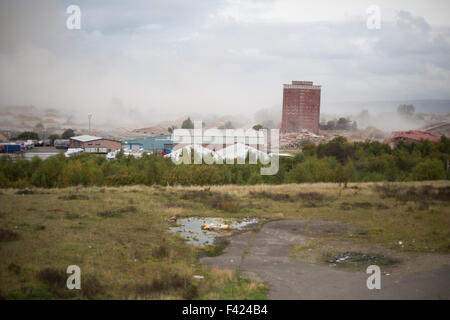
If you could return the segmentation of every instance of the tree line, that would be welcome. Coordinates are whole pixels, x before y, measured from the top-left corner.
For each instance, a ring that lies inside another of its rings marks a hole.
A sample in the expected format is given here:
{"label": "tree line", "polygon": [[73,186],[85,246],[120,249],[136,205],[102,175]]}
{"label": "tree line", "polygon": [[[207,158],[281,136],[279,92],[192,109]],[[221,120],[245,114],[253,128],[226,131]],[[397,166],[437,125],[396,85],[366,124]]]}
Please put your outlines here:
{"label": "tree line", "polygon": [[39,187],[48,188],[78,186],[116,186],[141,184],[146,185],[211,185],[234,184],[243,185],[264,183],[268,184],[322,182],[336,182],[341,183],[375,181],[408,181],[449,179],[450,175],[446,168],[447,163],[450,159],[450,140],[443,136],[439,142],[422,141],[417,143],[404,143],[400,141],[394,148],[379,142],[349,142],[343,137],[338,137],[329,142],[316,145],[312,143],[305,143],[301,151],[291,158],[280,158],[280,168],[277,174],[272,176],[260,176],[261,164],[240,164],[228,165],[224,164],[176,165],[168,158],[145,154],[140,158],[126,157],[121,152],[116,160],[106,160],[105,156],[86,153],[67,159],[62,153],[44,160],[35,157],[30,161],[23,158],[13,159],[6,157],[0,158],[0,188],[18,188]]}
{"label": "tree line", "polygon": [[[38,133],[37,133],[33,131],[26,131],[19,134],[15,137],[13,137],[9,140],[15,141],[16,140],[38,140],[41,138]],[[53,141],[57,139],[69,139],[77,134],[75,132],[74,130],[69,128],[64,131],[61,135],[56,134],[52,134],[47,137],[47,139],[51,141],[53,145]]]}

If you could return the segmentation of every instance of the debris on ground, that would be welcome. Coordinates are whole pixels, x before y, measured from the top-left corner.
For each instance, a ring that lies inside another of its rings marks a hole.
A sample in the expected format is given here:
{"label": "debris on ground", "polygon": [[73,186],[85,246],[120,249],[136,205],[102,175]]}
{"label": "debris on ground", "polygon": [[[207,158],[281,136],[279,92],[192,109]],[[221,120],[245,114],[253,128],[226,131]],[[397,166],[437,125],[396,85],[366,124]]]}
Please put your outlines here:
{"label": "debris on ground", "polygon": [[175,223],[177,221],[177,217],[175,216],[171,216],[171,217],[167,219],[167,222],[171,223]]}
{"label": "debris on ground", "polygon": [[360,130],[320,130],[319,134],[312,133],[305,129],[298,132],[280,134],[279,147],[282,150],[300,150],[308,142],[316,144],[322,143],[326,143],[339,136],[342,136],[346,138],[350,141],[363,141],[370,140],[383,142],[386,138],[388,134],[374,127],[367,127],[366,129]]}
{"label": "debris on ground", "polygon": [[259,220],[258,218],[231,219],[217,218],[200,218],[193,217],[189,218],[178,219],[177,222],[178,225],[169,229],[173,232],[177,232],[187,240],[187,243],[203,245],[212,244],[216,243],[216,238],[225,236],[233,231],[247,229],[258,224]]}
{"label": "debris on ground", "polygon": [[230,225],[227,224],[217,225],[205,223],[201,227],[202,230],[219,231],[228,230],[230,229]]}
{"label": "debris on ground", "polygon": [[381,265],[386,265],[394,263],[395,261],[383,255],[369,254],[360,253],[356,252],[345,252],[345,253],[334,256],[326,261],[334,266],[346,264],[350,264],[367,263]]}
{"label": "debris on ground", "polygon": [[279,142],[280,149],[284,150],[295,149],[301,149],[303,145],[307,140],[311,142],[316,143],[326,142],[326,137],[322,135],[317,135],[312,133],[305,129],[304,129],[297,133],[291,133],[281,134]]}
{"label": "debris on ground", "polygon": [[427,140],[435,142],[439,141],[441,137],[441,135],[431,132],[416,130],[410,130],[408,131],[393,131],[391,135],[385,142],[389,144],[394,144],[400,140],[401,140],[408,143],[413,142],[418,142],[422,140]]}

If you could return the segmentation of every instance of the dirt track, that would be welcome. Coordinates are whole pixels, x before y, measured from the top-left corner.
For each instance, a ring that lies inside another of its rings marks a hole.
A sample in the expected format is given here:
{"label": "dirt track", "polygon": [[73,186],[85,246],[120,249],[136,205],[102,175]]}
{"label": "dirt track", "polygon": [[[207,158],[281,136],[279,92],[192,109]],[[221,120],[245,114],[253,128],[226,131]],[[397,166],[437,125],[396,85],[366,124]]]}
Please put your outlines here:
{"label": "dirt track", "polygon": [[233,236],[224,254],[216,257],[204,257],[200,259],[203,264],[219,268],[239,270],[261,281],[265,281],[270,286],[269,299],[450,299],[450,257],[446,255],[403,255],[401,265],[393,271],[389,267],[389,276],[381,267],[381,289],[368,290],[366,286],[366,281],[369,275],[363,272],[354,272],[339,270],[330,266],[304,263],[288,257],[292,249],[292,245],[303,243],[312,237],[348,231],[348,226],[333,222],[324,221],[282,220],[266,223],[259,232],[250,231]]}

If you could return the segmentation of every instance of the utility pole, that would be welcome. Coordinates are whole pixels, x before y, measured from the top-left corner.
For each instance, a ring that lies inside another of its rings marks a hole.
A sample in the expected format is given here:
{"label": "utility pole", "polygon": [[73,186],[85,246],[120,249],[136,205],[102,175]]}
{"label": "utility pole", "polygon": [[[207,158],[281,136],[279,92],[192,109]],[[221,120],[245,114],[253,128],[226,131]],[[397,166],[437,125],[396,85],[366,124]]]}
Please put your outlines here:
{"label": "utility pole", "polygon": [[91,133],[91,122],[92,114],[88,114],[89,126],[89,136]]}

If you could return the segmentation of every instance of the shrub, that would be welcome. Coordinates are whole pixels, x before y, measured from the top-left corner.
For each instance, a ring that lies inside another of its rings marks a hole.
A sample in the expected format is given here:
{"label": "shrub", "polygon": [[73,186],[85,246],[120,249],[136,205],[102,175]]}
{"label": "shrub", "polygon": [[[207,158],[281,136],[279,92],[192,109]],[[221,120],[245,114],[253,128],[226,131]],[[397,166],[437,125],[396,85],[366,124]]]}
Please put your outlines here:
{"label": "shrub", "polygon": [[95,275],[89,275],[84,276],[83,279],[81,286],[81,293],[88,299],[92,299],[96,298],[99,294],[103,294],[105,289],[104,287]]}
{"label": "shrub", "polygon": [[192,190],[185,192],[181,195],[181,199],[188,200],[198,200],[200,201],[210,197],[213,193],[210,190],[210,188],[205,188],[207,189],[199,190]]}
{"label": "shrub", "polygon": [[134,174],[130,175],[126,174],[116,174],[118,175],[113,175],[106,178],[106,183],[109,185],[115,186],[132,185],[141,184],[145,184],[145,177],[142,175]]}
{"label": "shrub", "polygon": [[263,191],[264,192],[254,192],[250,191],[250,196],[254,198],[257,198],[270,199],[274,201],[290,201],[292,200],[289,194],[272,193]]}
{"label": "shrub", "polygon": [[441,160],[433,159],[428,159],[418,164],[413,168],[412,172],[412,176],[413,180],[417,180],[421,181],[426,180],[434,180],[445,179],[446,175],[444,165]]}
{"label": "shrub", "polygon": [[38,278],[52,288],[55,288],[62,289],[66,287],[66,280],[67,276],[66,273],[62,270],[51,268],[46,268],[38,272]]}
{"label": "shrub", "polygon": [[135,289],[137,296],[151,296],[157,294],[165,294],[171,292],[179,292],[184,299],[193,299],[198,295],[198,291],[196,286],[192,282],[191,278],[186,276],[182,276],[177,273],[167,272],[161,276],[153,279],[150,283],[137,284]]}
{"label": "shrub", "polygon": [[36,191],[28,189],[23,189],[25,190],[20,190],[16,192],[16,194],[23,195],[37,194],[36,193]]}
{"label": "shrub", "polygon": [[9,271],[17,275],[21,273],[21,267],[19,265],[12,263],[8,265],[8,271]]}
{"label": "shrub", "polygon": [[294,182],[298,183],[309,182],[328,182],[335,181],[335,170],[338,164],[335,160],[330,160],[333,158],[316,159],[318,158],[307,158],[306,160],[294,166],[294,168],[287,174],[287,178],[288,182]]}
{"label": "shrub", "polygon": [[300,192],[297,196],[299,199],[311,201],[321,201],[325,199],[325,195],[321,194],[317,192],[310,192],[304,193]]}
{"label": "shrub", "polygon": [[70,194],[72,195],[59,196],[58,199],[65,200],[89,200],[89,197],[85,195],[77,194]]}
{"label": "shrub", "polygon": [[4,242],[17,240],[20,238],[19,234],[13,231],[5,229],[0,229],[0,242]]}
{"label": "shrub", "polygon": [[129,206],[125,207],[112,210],[107,210],[97,213],[98,216],[106,218],[113,217],[117,217],[121,216],[125,213],[132,212],[136,212],[137,210],[138,209],[134,206]]}
{"label": "shrub", "polygon": [[223,179],[221,177],[216,167],[217,166],[209,165],[195,165],[192,174],[192,179],[191,184],[200,185],[214,185],[221,184]]}
{"label": "shrub", "polygon": [[184,289],[182,295],[183,299],[187,300],[191,300],[196,298],[198,295],[198,287],[195,285],[191,283],[188,283]]}
{"label": "shrub", "polygon": [[165,245],[161,245],[152,250],[152,256],[159,259],[166,257],[169,255],[169,248]]}
{"label": "shrub", "polygon": [[249,186],[250,185],[254,185],[262,183],[263,181],[261,174],[258,172],[252,172],[248,181]]}
{"label": "shrub", "polygon": [[232,212],[239,212],[240,210],[240,204],[238,201],[234,201],[232,197],[230,195],[226,194],[216,194],[208,200],[205,202],[214,209],[218,209],[223,211]]}

